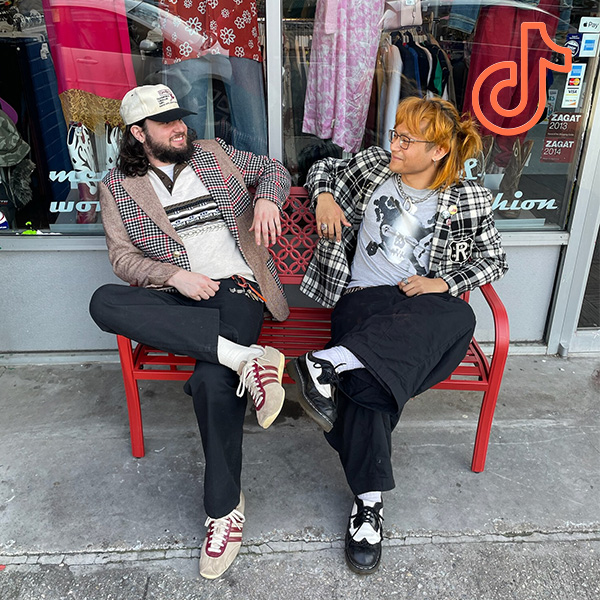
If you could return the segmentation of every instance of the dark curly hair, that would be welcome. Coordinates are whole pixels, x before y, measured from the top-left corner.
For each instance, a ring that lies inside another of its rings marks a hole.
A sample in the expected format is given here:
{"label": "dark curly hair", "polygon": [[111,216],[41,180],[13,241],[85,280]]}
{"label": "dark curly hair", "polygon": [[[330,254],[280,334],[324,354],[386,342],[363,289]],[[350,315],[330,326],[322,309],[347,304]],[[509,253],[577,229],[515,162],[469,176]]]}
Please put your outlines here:
{"label": "dark curly hair", "polygon": [[128,177],[145,176],[149,168],[149,161],[147,157],[143,146],[133,135],[130,128],[135,125],[144,128],[145,120],[127,126],[121,140],[119,155],[117,161],[117,167]]}

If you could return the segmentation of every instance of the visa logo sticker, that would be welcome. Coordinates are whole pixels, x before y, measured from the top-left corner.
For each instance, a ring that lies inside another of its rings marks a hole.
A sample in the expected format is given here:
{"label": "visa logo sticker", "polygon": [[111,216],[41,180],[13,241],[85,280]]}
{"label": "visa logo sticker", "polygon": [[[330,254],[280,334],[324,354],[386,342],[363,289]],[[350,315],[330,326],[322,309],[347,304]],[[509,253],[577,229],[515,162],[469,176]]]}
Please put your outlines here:
{"label": "visa logo sticker", "polygon": [[578,106],[583,86],[584,77],[586,66],[585,64],[573,64],[569,74],[568,74],[561,106],[563,108],[577,108]]}

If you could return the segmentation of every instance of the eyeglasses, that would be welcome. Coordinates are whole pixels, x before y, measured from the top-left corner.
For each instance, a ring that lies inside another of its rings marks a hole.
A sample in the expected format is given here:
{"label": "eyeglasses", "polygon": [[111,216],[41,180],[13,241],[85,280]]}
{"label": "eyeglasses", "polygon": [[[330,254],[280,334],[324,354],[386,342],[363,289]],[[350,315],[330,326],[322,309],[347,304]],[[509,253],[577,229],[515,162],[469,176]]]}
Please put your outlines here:
{"label": "eyeglasses", "polygon": [[401,148],[405,150],[409,148],[411,144],[416,143],[433,143],[426,140],[416,140],[402,134],[398,134],[393,128],[388,131],[388,139],[392,145],[397,139]]}

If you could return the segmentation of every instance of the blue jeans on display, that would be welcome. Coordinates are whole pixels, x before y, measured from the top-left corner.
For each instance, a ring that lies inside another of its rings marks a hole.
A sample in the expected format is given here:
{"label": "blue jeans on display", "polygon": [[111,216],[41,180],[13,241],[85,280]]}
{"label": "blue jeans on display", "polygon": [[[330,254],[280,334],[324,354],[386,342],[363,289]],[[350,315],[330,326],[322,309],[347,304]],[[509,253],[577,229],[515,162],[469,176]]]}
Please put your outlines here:
{"label": "blue jeans on display", "polygon": [[262,63],[251,59],[216,55],[208,55],[204,57],[186,60],[164,67],[164,82],[173,90],[181,106],[198,113],[184,118],[184,122],[196,131],[198,138],[204,138],[208,105],[208,84],[210,78],[218,78],[224,82],[231,113],[232,145],[238,149],[265,156],[268,152],[266,107]]}

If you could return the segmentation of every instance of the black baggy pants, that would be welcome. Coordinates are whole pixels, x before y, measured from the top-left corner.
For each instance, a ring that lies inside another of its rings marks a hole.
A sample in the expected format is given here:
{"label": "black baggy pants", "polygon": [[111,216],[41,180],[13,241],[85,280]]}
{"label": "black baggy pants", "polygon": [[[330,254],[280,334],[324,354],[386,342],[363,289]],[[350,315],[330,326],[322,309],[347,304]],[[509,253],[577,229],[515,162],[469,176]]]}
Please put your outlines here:
{"label": "black baggy pants", "polygon": [[263,303],[249,297],[230,279],[222,280],[216,295],[208,300],[196,301],[177,293],[168,293],[149,289],[110,284],[101,287],[94,294],[90,303],[90,314],[99,327],[106,332],[123,335],[131,339],[159,349],[190,356],[196,359],[194,372],[184,386],[185,392],[192,396],[205,456],[204,503],[206,513],[213,518],[219,518],[231,512],[239,502],[241,483],[243,425],[246,408],[246,397],[239,398],[235,393],[240,379],[234,371],[218,363],[217,356],[218,335],[247,347],[257,341],[262,326],[264,309]]}
{"label": "black baggy pants", "polygon": [[332,313],[332,339],[329,346],[341,345],[349,349],[367,367],[342,373],[337,395],[338,415],[333,428],[325,438],[338,453],[348,482],[355,495],[371,491],[385,491],[395,488],[391,458],[392,452],[391,434],[398,422],[403,408],[409,399],[423,392],[449,376],[465,356],[475,327],[475,316],[467,302],[447,294],[426,294],[410,298],[401,292],[397,286],[379,286],[343,295]]}

